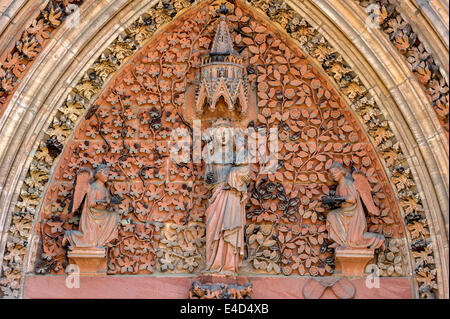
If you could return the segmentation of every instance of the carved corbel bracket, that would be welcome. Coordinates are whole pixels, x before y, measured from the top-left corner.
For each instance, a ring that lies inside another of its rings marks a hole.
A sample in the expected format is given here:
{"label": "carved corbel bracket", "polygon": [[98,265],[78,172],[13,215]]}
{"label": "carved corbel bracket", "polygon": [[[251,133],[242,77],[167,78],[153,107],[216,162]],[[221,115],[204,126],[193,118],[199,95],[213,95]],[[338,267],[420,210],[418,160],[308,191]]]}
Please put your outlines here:
{"label": "carved corbel bracket", "polygon": [[189,298],[192,299],[251,299],[251,295],[253,286],[246,278],[229,277],[225,276],[212,275],[210,276],[202,276],[195,279],[192,283],[189,293]]}

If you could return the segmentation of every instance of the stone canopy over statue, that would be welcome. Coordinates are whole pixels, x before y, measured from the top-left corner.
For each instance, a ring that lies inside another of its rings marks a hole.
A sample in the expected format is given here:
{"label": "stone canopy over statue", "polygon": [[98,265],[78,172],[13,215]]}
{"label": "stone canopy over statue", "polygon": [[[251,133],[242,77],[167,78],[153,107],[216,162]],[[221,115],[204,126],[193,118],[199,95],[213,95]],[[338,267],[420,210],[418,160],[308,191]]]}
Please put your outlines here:
{"label": "stone canopy over statue", "polygon": [[[229,118],[242,119],[248,114],[248,84],[242,57],[234,50],[229,28],[226,21],[226,17],[222,15],[220,19],[212,45],[210,53],[201,58],[200,84],[197,86],[195,107],[197,115],[200,115],[202,119],[215,120],[219,114],[225,115]],[[222,14],[227,14],[227,9],[223,6],[218,12]]]}

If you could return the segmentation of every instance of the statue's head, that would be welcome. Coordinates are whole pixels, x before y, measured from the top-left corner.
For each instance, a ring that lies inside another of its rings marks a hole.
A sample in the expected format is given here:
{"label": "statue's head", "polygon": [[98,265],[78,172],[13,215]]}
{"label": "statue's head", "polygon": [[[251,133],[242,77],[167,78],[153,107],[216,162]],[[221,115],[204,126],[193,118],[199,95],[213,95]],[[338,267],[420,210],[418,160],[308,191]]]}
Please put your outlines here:
{"label": "statue's head", "polygon": [[328,170],[330,177],[333,181],[337,181],[341,180],[342,177],[344,177],[348,179],[352,179],[350,172],[341,164],[339,163],[333,163]]}
{"label": "statue's head", "polygon": [[109,174],[110,170],[108,166],[103,164],[101,164],[97,166],[94,172],[94,178],[104,183],[106,183],[107,182],[109,178]]}

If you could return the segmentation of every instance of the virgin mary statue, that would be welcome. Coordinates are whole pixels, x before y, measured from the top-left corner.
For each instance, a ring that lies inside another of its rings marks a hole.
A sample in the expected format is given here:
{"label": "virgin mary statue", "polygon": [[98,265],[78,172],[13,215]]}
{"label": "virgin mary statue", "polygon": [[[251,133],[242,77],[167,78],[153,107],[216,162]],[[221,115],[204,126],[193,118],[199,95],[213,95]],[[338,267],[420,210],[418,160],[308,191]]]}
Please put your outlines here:
{"label": "virgin mary statue", "polygon": [[205,181],[210,190],[209,204],[206,211],[206,273],[217,273],[227,275],[237,275],[244,256],[244,229],[246,220],[245,211],[245,204],[247,197],[247,185],[250,180],[250,172],[248,163],[242,158],[238,161],[234,151],[235,138],[230,121],[219,119],[213,124],[211,137],[207,145],[207,161],[205,175]]}

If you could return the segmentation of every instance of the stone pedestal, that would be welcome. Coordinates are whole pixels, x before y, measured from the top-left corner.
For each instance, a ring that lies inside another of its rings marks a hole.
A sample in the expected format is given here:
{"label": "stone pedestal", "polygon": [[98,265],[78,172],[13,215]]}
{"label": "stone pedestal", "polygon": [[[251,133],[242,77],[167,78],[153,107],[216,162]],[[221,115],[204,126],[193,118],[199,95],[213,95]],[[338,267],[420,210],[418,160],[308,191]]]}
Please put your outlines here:
{"label": "stone pedestal", "polygon": [[77,265],[79,268],[80,276],[106,276],[107,272],[107,265],[106,248],[71,248],[68,254],[69,263]]}
{"label": "stone pedestal", "polygon": [[336,254],[335,258],[336,268],[335,273],[338,274],[348,276],[364,276],[366,267],[369,263],[374,257],[374,249],[370,249],[348,248],[339,247],[335,249]]}

